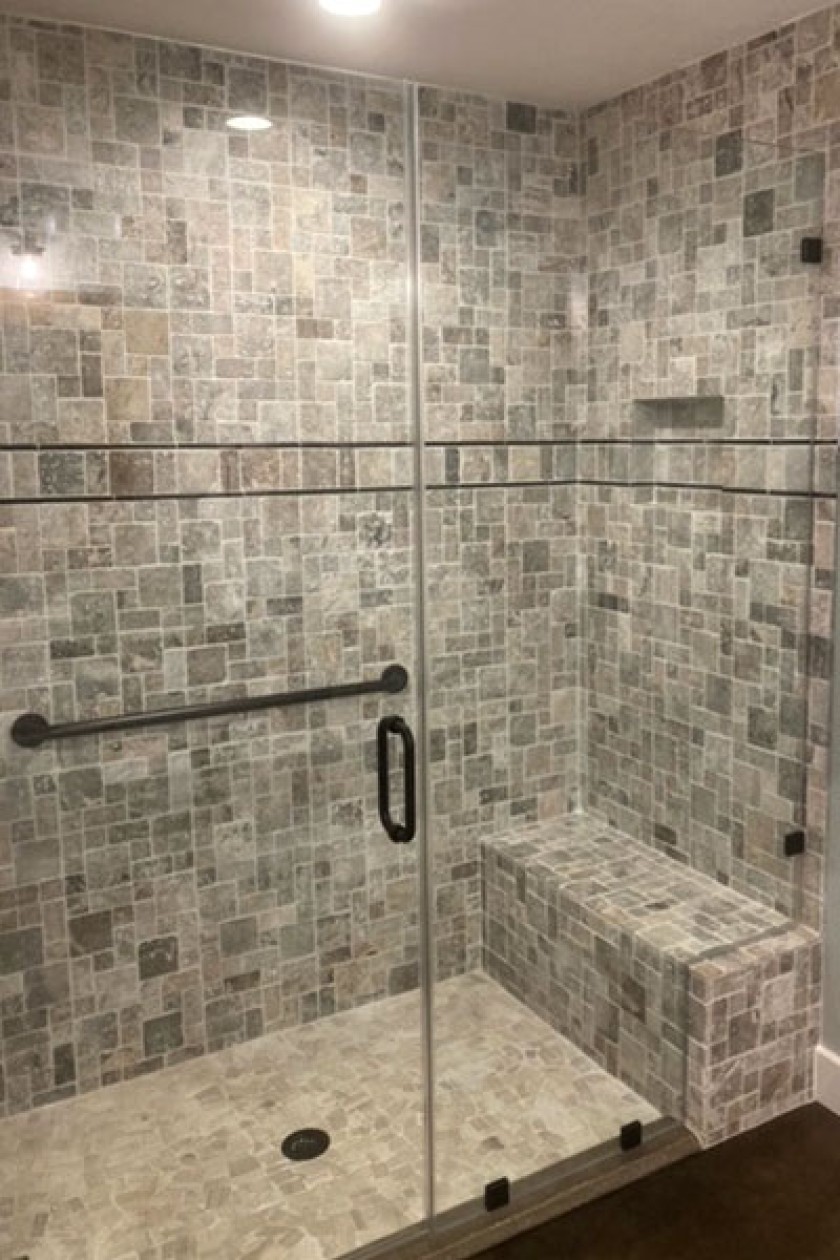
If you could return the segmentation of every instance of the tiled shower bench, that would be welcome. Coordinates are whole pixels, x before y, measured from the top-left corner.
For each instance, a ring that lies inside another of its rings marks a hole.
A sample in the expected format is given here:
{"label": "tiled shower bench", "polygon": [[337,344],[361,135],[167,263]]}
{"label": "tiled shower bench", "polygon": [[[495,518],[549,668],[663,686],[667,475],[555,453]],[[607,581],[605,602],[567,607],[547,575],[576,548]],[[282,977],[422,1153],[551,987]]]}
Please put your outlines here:
{"label": "tiled shower bench", "polygon": [[719,1141],[810,1099],[813,1053],[818,1034],[819,946],[815,932],[622,834],[596,818],[584,815],[558,819],[483,842],[484,968],[498,982],[662,1112],[682,1119],[705,1146]]}

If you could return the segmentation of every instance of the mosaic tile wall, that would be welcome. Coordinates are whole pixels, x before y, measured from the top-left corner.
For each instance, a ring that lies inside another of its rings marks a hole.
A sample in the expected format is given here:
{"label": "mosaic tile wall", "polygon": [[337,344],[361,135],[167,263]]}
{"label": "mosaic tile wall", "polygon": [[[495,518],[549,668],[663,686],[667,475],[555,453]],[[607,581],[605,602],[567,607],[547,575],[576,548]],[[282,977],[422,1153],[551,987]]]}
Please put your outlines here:
{"label": "mosaic tile wall", "polygon": [[585,248],[576,121],[563,114],[424,87],[419,93],[420,201],[424,423],[427,444],[427,534],[430,766],[437,921],[435,937],[441,976],[481,965],[480,838],[567,811],[579,802],[577,718],[580,656],[574,430],[585,392]]}
{"label": "mosaic tile wall", "polygon": [[582,533],[589,560],[586,614],[588,701],[587,744],[588,798],[628,833],[651,843],[700,870],[791,915],[798,910],[796,872],[782,850],[784,833],[803,823],[806,720],[807,585],[810,559],[811,504],[806,497],[699,489],[603,488],[589,491],[584,501]]}
{"label": "mosaic tile wall", "polygon": [[[102,32],[2,20],[0,24],[0,250],[2,294],[0,429],[4,442],[0,506],[3,709],[7,720],[29,708],[63,720],[373,677],[394,660],[414,671],[414,534],[406,379],[405,108],[399,87]],[[416,853],[388,844],[377,822],[373,734],[382,703],[375,698],[63,743],[33,754],[4,739],[0,903],[3,1108],[11,1113],[418,985]],[[269,112],[275,127],[263,136],[237,137],[223,127],[230,110]],[[21,278],[20,243],[38,248],[39,276]],[[411,697],[392,697],[387,704],[410,712]]]}
{"label": "mosaic tile wall", "polygon": [[489,834],[509,831],[536,819],[566,813],[578,797],[577,705],[579,656],[575,581],[577,573],[574,487],[539,485],[512,491],[499,487],[431,491],[428,505],[429,649],[432,663],[430,764],[436,907],[435,940],[439,973],[444,976],[481,965],[481,840]]}
{"label": "mosaic tile wall", "polygon": [[[672,129],[700,131],[714,147],[715,180],[704,177],[705,197],[714,204],[726,195],[714,185],[744,181],[743,220],[760,274],[772,275],[778,243],[790,227],[800,232],[812,189],[825,171],[824,223],[828,254],[821,275],[820,359],[814,428],[817,438],[816,487],[824,496],[811,499],[814,570],[805,579],[808,590],[808,674],[798,693],[806,695],[806,816],[809,847],[795,874],[797,913],[816,926],[821,921],[822,853],[825,841],[827,757],[831,645],[831,590],[834,568],[835,492],[834,447],[837,437],[837,350],[840,313],[834,298],[839,257],[836,248],[840,218],[836,126],[840,116],[840,73],[836,56],[840,40],[840,5],[811,15],[651,83],[597,109],[586,117],[584,145],[599,171],[590,176],[590,189],[623,183],[622,166],[631,178],[637,159],[651,164],[658,143],[669,149],[667,135]],[[774,341],[772,317],[769,326],[757,328],[764,354],[756,361],[759,377],[772,382],[772,406],[760,422],[764,432],[793,444],[784,448],[787,459],[796,458],[794,442],[802,438],[809,411],[791,410],[791,382],[798,379],[799,365],[796,358],[784,369],[785,336]],[[803,315],[801,284],[787,285],[784,269],[775,280],[773,307],[784,307],[792,296]],[[680,369],[703,380],[714,373],[694,357],[692,340],[682,340]],[[762,145],[774,145],[786,171],[778,181],[769,164],[756,163]],[[788,326],[796,349],[802,349],[800,316],[793,315]],[[740,433],[754,405],[745,399],[738,403]],[[640,232],[638,213],[623,220],[633,240]],[[768,866],[758,867],[758,884],[767,883]],[[755,307],[749,285],[743,311]],[[615,221],[615,207],[601,207]],[[667,212],[663,217],[663,235],[668,235]],[[775,768],[768,764],[768,786]],[[746,330],[731,329],[742,339]],[[773,806],[767,789],[763,799]]]}
{"label": "mosaic tile wall", "polygon": [[[360,841],[372,829],[376,806],[369,730],[379,710],[378,701],[345,702],[112,737],[94,737],[34,753],[11,748],[6,752],[2,959],[7,1101],[10,1110],[61,1097],[417,984],[416,874],[412,852]],[[24,642],[3,648],[9,712],[31,705],[63,717],[217,696],[307,675],[376,676],[381,655],[408,660],[411,622],[391,602],[410,601],[410,523],[405,496],[381,491],[375,495],[18,506],[1,510],[6,535],[13,531],[22,568],[3,588],[25,593]],[[199,584],[248,603],[249,620],[230,620],[232,610],[195,597]],[[114,566],[112,558],[130,540],[155,552],[160,564]]]}
{"label": "mosaic tile wall", "polygon": [[[737,54],[704,67],[702,83],[717,75],[719,93],[688,105],[690,76],[631,94],[584,119],[590,259],[589,402],[581,461],[580,531],[587,559],[583,638],[586,643],[586,801],[629,833],[785,913],[818,923],[819,903],[804,864],[783,857],[784,834],[805,823],[809,653],[819,662],[825,646],[809,638],[815,471],[811,441],[817,434],[822,271],[799,258],[802,237],[822,234],[826,156],[756,123],[749,108],[750,72],[767,74],[766,53],[746,56],[742,97],[733,87]],[[833,494],[833,448],[828,440],[818,450],[817,487]]]}
{"label": "mosaic tile wall", "polygon": [[[0,25],[0,75],[10,86],[0,110],[0,259],[3,306],[0,393],[5,723],[29,708],[62,720],[373,676],[395,659],[414,671],[413,462],[406,382],[405,102],[398,87],[167,43],[6,19]],[[0,978],[5,1109],[14,1112],[417,985],[418,978],[416,853],[388,845],[377,822],[372,734],[382,705],[374,699],[64,745],[35,754],[4,747],[4,831],[0,856]],[[439,974],[458,974],[481,961],[477,831],[569,808],[576,792],[578,660],[573,469],[568,447],[530,444],[567,431],[586,310],[570,314],[583,274],[576,121],[530,109],[430,91],[421,93],[426,384],[433,407],[428,446],[430,585],[437,609],[431,703],[435,820],[446,838],[436,853]],[[227,133],[223,120],[236,109],[270,113],[273,131],[248,138]],[[22,276],[19,245],[39,249],[36,278]],[[412,696],[387,702],[410,712]]]}
{"label": "mosaic tile wall", "polygon": [[831,587],[834,573],[835,479],[831,462],[837,435],[837,383],[838,309],[834,296],[839,258],[836,246],[840,216],[838,197],[838,158],[834,136],[840,113],[840,81],[837,62],[840,5],[811,15],[658,82],[614,104],[619,111],[641,112],[648,118],[667,115],[670,121],[702,126],[708,134],[746,131],[752,136],[784,147],[794,145],[825,154],[826,183],[825,220],[828,255],[823,274],[820,381],[815,430],[822,444],[817,459],[825,470],[818,483],[831,497],[814,502],[814,567],[810,597],[810,667],[808,684],[807,807],[809,850],[801,865],[802,908],[809,922],[819,923],[822,889],[822,852],[825,841],[831,645]]}

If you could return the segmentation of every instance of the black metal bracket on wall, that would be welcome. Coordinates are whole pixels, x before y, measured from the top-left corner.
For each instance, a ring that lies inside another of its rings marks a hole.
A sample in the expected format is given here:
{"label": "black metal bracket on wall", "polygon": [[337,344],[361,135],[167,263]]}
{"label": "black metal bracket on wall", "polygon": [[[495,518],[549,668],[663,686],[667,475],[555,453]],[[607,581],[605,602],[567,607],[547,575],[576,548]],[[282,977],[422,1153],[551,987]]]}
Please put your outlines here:
{"label": "black metal bracket on wall", "polygon": [[824,243],[822,237],[804,237],[801,242],[800,251],[800,257],[803,264],[810,265],[821,265],[824,259]]}
{"label": "black metal bracket on wall", "polygon": [[806,832],[801,829],[797,829],[786,834],[784,838],[783,847],[785,857],[791,858],[805,853],[806,849]]}

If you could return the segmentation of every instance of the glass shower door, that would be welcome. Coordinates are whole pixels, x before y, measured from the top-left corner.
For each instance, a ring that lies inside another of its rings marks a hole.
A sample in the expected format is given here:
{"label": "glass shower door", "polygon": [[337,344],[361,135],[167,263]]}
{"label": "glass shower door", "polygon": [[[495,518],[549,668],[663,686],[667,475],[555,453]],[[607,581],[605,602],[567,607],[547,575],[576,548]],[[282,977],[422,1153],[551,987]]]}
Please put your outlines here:
{"label": "glass shower door", "polygon": [[[421,1221],[425,1212],[420,851],[411,820],[412,737],[418,701],[414,423],[408,375],[407,116],[402,85],[156,41],[14,20],[3,30],[51,103],[36,127],[21,127],[1,233],[3,436],[16,471],[3,485],[3,901],[0,952],[4,1007],[0,1178],[13,1209],[3,1220],[2,1254],[70,1257],[215,1254],[335,1257]],[[40,745],[10,738],[13,721],[29,711],[60,729]],[[273,125],[259,134],[228,131],[228,117],[263,113]],[[32,109],[21,80],[12,107],[24,118]],[[156,714],[157,721],[120,723],[120,715]],[[291,706],[282,697],[316,691]]]}
{"label": "glass shower door", "polygon": [[[435,1207],[441,1213],[468,1204],[497,1208],[531,1176],[618,1136],[621,1124],[653,1119],[657,1112],[609,1072],[620,982],[620,928],[605,929],[594,959],[594,926],[580,913],[572,921],[562,879],[552,880],[552,862],[573,859],[572,877],[595,880],[598,845],[579,829],[582,655],[576,438],[584,400],[587,311],[585,220],[577,122],[562,113],[440,89],[420,89],[418,107],[423,416],[426,484],[426,548],[430,831],[434,879]],[[616,960],[608,980],[598,974],[608,953]],[[584,1050],[598,1045],[597,1063]]]}

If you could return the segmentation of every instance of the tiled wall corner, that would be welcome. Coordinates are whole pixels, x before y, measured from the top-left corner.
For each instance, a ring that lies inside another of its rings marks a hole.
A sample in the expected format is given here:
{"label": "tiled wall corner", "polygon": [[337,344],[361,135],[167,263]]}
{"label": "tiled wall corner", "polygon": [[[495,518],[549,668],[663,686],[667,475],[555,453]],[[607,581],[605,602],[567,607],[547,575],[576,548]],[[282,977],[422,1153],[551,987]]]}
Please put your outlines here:
{"label": "tiled wall corner", "polygon": [[[586,800],[635,836],[817,928],[824,799],[803,765],[817,772],[827,733],[814,680],[825,675],[830,636],[827,597],[832,570],[814,566],[815,552],[827,559],[827,522],[836,489],[836,353],[821,332],[826,274],[800,261],[799,239],[822,233],[832,169],[811,80],[826,52],[796,25],[667,77],[590,111],[583,123],[591,286],[588,409],[579,458],[587,574],[583,636],[589,648],[585,698]],[[638,400],[722,398],[719,417],[638,407]],[[804,824],[809,830],[809,854],[793,866],[781,857],[784,833]],[[834,11],[812,31],[828,41],[837,21]]]}

